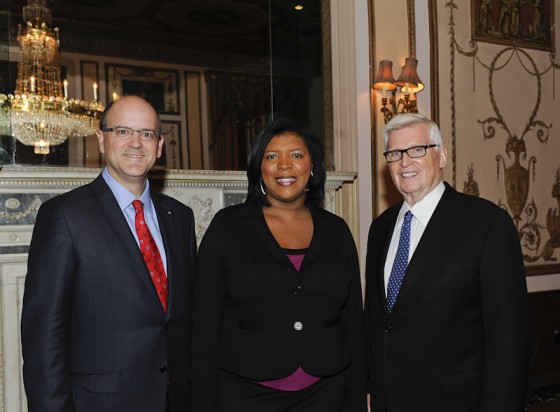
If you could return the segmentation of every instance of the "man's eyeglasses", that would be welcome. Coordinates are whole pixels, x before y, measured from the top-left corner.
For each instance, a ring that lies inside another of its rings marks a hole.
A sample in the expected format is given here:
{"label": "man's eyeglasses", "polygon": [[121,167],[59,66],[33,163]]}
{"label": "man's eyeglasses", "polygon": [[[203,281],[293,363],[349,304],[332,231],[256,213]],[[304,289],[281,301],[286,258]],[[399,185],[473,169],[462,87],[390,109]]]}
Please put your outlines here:
{"label": "man's eyeglasses", "polygon": [[148,129],[144,129],[138,130],[127,127],[116,127],[114,128],[107,128],[103,129],[103,132],[113,132],[115,137],[124,139],[129,137],[133,135],[133,133],[137,132],[142,140],[147,141],[153,141],[159,139],[158,134],[153,130]]}
{"label": "man's eyeglasses", "polygon": [[383,154],[387,162],[390,163],[398,161],[402,159],[404,152],[411,158],[420,158],[425,156],[427,152],[427,149],[440,146],[436,144],[431,144],[429,145],[423,145],[415,146],[405,149],[400,149],[388,151],[384,152]]}

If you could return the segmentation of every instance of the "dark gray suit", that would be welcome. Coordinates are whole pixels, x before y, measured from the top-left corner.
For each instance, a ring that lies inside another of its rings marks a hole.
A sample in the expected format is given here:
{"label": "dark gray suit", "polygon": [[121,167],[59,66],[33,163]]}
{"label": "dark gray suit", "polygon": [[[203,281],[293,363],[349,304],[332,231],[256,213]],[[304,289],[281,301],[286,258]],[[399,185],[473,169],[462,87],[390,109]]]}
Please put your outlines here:
{"label": "dark gray suit", "polygon": [[519,239],[511,219],[506,212],[488,201],[459,193],[446,184],[445,191],[430,220],[411,259],[398,297],[391,313],[387,313],[384,280],[384,267],[387,253],[401,204],[393,206],[372,223],[369,235],[366,268],[366,307],[370,353],[370,387],[372,411],[391,412],[518,412],[523,408],[527,384],[528,305],[524,268]]}
{"label": "dark gray suit", "polygon": [[166,253],[169,294],[168,298],[169,310],[164,313],[137,244],[113,194],[100,175],[92,183],[52,199],[42,205],[39,211],[30,248],[22,317],[22,340],[24,364],[24,381],[30,412],[61,411],[113,412],[117,411],[164,412],[166,405],[166,394],[169,389],[172,411],[188,411],[190,402],[189,366],[191,279],[196,248],[192,210],[176,200],[155,192],[151,193]]}

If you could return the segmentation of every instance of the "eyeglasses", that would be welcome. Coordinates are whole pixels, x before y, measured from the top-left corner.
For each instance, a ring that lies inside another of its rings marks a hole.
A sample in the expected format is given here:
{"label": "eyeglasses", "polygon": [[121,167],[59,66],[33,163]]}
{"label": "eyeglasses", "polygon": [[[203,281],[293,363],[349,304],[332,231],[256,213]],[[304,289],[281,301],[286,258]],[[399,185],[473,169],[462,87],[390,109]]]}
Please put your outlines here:
{"label": "eyeglasses", "polygon": [[159,139],[159,137],[154,130],[146,129],[137,130],[127,127],[117,127],[113,128],[107,128],[103,129],[103,132],[113,132],[115,137],[122,139],[125,139],[133,135],[133,133],[137,132],[142,140],[147,141],[153,141]]}
{"label": "eyeglasses", "polygon": [[425,156],[427,152],[427,149],[440,146],[436,144],[431,144],[429,145],[423,145],[415,146],[405,149],[400,149],[388,151],[383,153],[384,156],[387,162],[390,163],[398,161],[402,159],[404,152],[411,158],[420,158]]}

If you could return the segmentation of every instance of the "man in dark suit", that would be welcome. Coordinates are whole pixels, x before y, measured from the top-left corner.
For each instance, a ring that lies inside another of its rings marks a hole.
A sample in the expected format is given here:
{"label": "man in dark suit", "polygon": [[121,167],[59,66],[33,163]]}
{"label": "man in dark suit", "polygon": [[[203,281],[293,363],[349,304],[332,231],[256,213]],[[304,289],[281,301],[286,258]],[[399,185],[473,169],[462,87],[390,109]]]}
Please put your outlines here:
{"label": "man in dark suit", "polygon": [[106,169],[91,183],[45,202],[39,210],[30,247],[22,316],[22,337],[24,382],[30,412],[90,412],[134,411],[139,412],[189,411],[190,406],[189,357],[191,280],[196,250],[192,210],[172,198],[151,190],[146,175],[163,150],[163,139],[159,117],[150,104],[137,96],[126,96],[108,105],[101,119],[98,135],[100,151],[105,155]]}
{"label": "man in dark suit", "polygon": [[369,234],[366,267],[366,307],[370,356],[369,390],[371,410],[377,412],[513,412],[523,410],[527,384],[528,304],[523,262],[518,235],[511,219],[505,211],[483,199],[459,193],[443,181],[443,168],[446,164],[447,155],[438,126],[421,114],[400,114],[384,128],[385,155],[393,182],[405,200],[388,209],[373,222]]}

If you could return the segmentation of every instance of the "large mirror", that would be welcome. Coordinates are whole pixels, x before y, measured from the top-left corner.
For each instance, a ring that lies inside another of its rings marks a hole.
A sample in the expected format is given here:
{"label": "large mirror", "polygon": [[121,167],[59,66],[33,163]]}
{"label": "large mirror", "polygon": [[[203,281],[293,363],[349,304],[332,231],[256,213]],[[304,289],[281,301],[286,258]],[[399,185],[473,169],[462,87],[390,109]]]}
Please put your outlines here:
{"label": "large mirror", "polygon": [[[150,100],[160,113],[166,138],[164,154],[156,166],[169,169],[244,170],[251,141],[262,126],[275,118],[290,117],[307,126],[325,140],[327,168],[333,169],[330,76],[329,0],[194,0],[172,1],[150,0],[22,0],[2,2],[0,9],[0,94],[13,94],[18,80],[18,63],[21,55],[17,25],[24,25],[23,7],[36,3],[48,8],[52,16],[52,26],[59,29],[60,81],[67,81],[64,93],[70,97],[91,101],[95,98],[103,105],[122,94],[139,94]],[[95,136],[71,137],[59,145],[51,146],[48,154],[35,154],[34,148],[5,133],[0,139],[1,162],[6,165],[58,165],[97,167],[102,164]]]}

